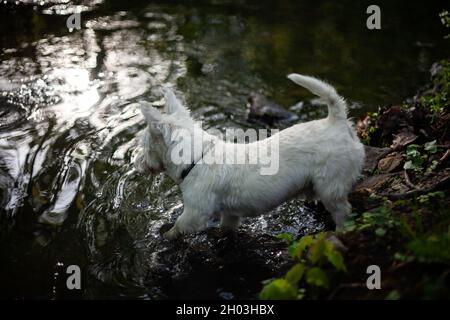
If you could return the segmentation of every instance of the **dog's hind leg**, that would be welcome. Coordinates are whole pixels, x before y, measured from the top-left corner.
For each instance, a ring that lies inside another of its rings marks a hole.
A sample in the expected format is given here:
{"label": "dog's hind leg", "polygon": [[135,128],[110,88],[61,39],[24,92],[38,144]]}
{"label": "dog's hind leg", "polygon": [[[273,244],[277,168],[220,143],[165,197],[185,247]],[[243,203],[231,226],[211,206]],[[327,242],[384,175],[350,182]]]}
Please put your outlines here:
{"label": "dog's hind leg", "polygon": [[351,206],[346,197],[341,198],[337,199],[320,198],[325,207],[331,214],[334,221],[336,225],[336,230],[341,229],[349,216],[351,212]]}
{"label": "dog's hind leg", "polygon": [[228,229],[232,231],[236,231],[238,229],[240,222],[240,217],[234,215],[222,213],[221,216],[220,227],[223,229]]}

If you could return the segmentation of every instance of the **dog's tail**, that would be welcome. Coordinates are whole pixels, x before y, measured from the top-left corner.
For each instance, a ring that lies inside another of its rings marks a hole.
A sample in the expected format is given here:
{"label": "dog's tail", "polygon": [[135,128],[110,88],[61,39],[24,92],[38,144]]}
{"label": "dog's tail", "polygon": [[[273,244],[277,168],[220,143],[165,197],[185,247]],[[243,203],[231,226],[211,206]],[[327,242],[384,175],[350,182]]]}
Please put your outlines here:
{"label": "dog's tail", "polygon": [[334,87],[318,79],[313,77],[296,74],[291,74],[287,77],[297,84],[307,89],[325,101],[328,106],[328,118],[332,120],[347,120],[347,107],[345,101],[342,97],[338,95]]}

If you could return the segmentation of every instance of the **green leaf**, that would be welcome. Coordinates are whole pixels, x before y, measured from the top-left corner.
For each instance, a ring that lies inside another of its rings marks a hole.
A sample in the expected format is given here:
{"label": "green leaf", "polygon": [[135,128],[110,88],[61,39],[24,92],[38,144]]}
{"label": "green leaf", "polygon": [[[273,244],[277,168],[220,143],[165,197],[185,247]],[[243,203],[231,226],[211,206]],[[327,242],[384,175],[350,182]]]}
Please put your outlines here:
{"label": "green leaf", "polygon": [[396,290],[391,291],[388,295],[387,295],[385,299],[388,300],[396,300],[400,299],[400,293]]}
{"label": "green leaf", "polygon": [[288,248],[288,253],[290,257],[295,258],[300,258],[301,253],[299,249],[299,243],[297,242],[293,242]]}
{"label": "green leaf", "polygon": [[309,246],[314,242],[314,240],[313,236],[307,235],[309,236],[303,236],[299,241],[299,245],[304,249]]}
{"label": "green leaf", "polygon": [[333,248],[334,249],[328,252],[327,253],[327,257],[329,262],[338,270],[343,271],[347,271],[344,261],[343,257],[339,251],[337,251]]}
{"label": "green leaf", "polygon": [[407,152],[409,151],[413,151],[418,149],[420,146],[417,144],[410,144],[407,148]]}
{"label": "green leaf", "polygon": [[309,269],[306,274],[306,280],[308,284],[320,287],[328,288],[329,284],[328,278],[324,271],[318,267],[314,267],[314,268]]}
{"label": "green leaf", "polygon": [[410,262],[414,260],[414,257],[410,256],[407,255],[402,253],[396,252],[394,255],[394,259],[404,262]]}
{"label": "green leaf", "polygon": [[302,254],[305,250],[308,247],[314,242],[314,238],[312,236],[308,235],[301,238],[298,242],[294,242],[289,249],[289,253],[291,257],[297,258],[300,259]]}
{"label": "green leaf", "polygon": [[343,231],[346,232],[350,232],[356,230],[356,224],[354,220],[349,220],[351,221],[348,221],[344,223],[344,227]]}
{"label": "green leaf", "polygon": [[278,239],[286,241],[289,245],[290,244],[294,241],[294,236],[292,234],[286,233],[282,233],[275,236]]}
{"label": "green leaf", "polygon": [[292,300],[297,298],[297,291],[287,280],[283,279],[276,279],[268,284],[264,287],[260,294],[260,299],[267,300]]}
{"label": "green leaf", "polygon": [[386,233],[387,232],[386,229],[379,227],[381,228],[377,228],[375,231],[375,234],[380,237],[383,237]]}
{"label": "green leaf", "polygon": [[436,153],[438,150],[437,146],[436,145],[436,140],[433,140],[433,141],[425,143],[424,148],[427,151],[432,154]]}
{"label": "green leaf", "polygon": [[446,233],[433,234],[430,236],[425,238],[421,237],[418,237],[410,241],[407,245],[407,247],[421,263],[440,263],[450,265],[450,250],[447,249],[450,248],[450,234]]}
{"label": "green leaf", "polygon": [[428,193],[428,196],[432,198],[436,197],[443,198],[445,197],[445,193],[442,191],[436,191],[434,192]]}
{"label": "green leaf", "polygon": [[405,163],[403,167],[405,170],[409,170],[414,169],[414,168],[413,164],[411,160],[410,160],[406,162]]}
{"label": "green leaf", "polygon": [[410,158],[420,156],[420,152],[417,150],[419,147],[418,145],[412,144],[407,147],[406,154],[408,158]]}
{"label": "green leaf", "polygon": [[312,263],[315,264],[321,260],[325,255],[326,251],[326,241],[324,237],[324,234],[323,236],[319,234],[317,237],[316,241],[311,245],[310,250],[310,254],[309,258]]}
{"label": "green leaf", "polygon": [[427,195],[422,195],[418,197],[417,200],[421,203],[427,203],[429,200],[429,196]]}
{"label": "green leaf", "polygon": [[286,273],[285,279],[291,283],[292,285],[296,285],[301,279],[303,276],[305,269],[305,268],[304,264],[300,263],[295,265]]}

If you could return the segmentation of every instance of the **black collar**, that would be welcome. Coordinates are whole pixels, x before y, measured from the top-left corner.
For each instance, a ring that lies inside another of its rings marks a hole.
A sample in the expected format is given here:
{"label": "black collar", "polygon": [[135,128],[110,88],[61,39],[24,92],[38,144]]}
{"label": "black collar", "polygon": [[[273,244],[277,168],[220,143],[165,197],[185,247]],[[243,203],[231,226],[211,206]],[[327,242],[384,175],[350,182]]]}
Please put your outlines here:
{"label": "black collar", "polygon": [[[197,163],[203,159],[205,153],[202,150],[202,154],[201,156],[197,161],[193,161],[189,166],[182,170],[180,178],[181,178],[181,182],[186,178]],[[211,141],[211,142],[207,147],[206,153],[213,149],[214,145],[213,141]]]}
{"label": "black collar", "polygon": [[186,167],[181,173],[181,180],[183,181],[193,168],[195,167],[196,163],[194,162],[192,162],[189,167]]}
{"label": "black collar", "polygon": [[201,158],[196,161],[198,162],[193,162],[181,172],[181,181],[183,181],[184,180],[199,161],[202,160],[203,156],[203,152]]}

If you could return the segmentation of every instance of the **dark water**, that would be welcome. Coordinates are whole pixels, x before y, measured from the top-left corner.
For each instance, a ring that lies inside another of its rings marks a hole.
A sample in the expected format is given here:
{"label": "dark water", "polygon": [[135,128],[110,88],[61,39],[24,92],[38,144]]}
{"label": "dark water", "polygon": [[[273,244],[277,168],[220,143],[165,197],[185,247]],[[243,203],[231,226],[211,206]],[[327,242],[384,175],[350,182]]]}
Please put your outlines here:
{"label": "dark water", "polygon": [[[271,235],[286,231],[299,235],[326,229],[323,217],[297,200],[287,203],[268,216],[246,221],[240,232],[242,241],[234,251],[222,251],[220,241],[210,231],[189,237],[177,245],[160,239],[159,230],[164,223],[173,222],[182,207],[178,188],[165,176],[142,177],[133,169],[132,160],[144,123],[134,103],[141,99],[161,104],[157,89],[161,84],[171,82],[206,128],[250,127],[246,120],[246,98],[251,91],[262,92],[286,107],[311,98],[305,91],[288,82],[284,76],[293,71],[316,75],[333,83],[352,105],[351,116],[357,116],[380,105],[400,102],[426,81],[431,63],[448,55],[448,44],[443,38],[446,32],[437,17],[445,2],[433,1],[421,6],[405,2],[379,1],[382,11],[382,31],[368,31],[365,26],[367,2],[341,1],[196,1],[82,1],[82,29],[69,33],[65,22],[74,6],[66,1],[37,1],[27,0],[0,4],[0,279],[0,296],[18,298],[208,298],[253,298],[261,287],[261,280],[268,278],[282,266],[282,247],[271,242]],[[65,266],[78,264],[83,271],[82,291],[65,290]],[[323,115],[324,109],[310,115],[293,108],[304,120]]]}

